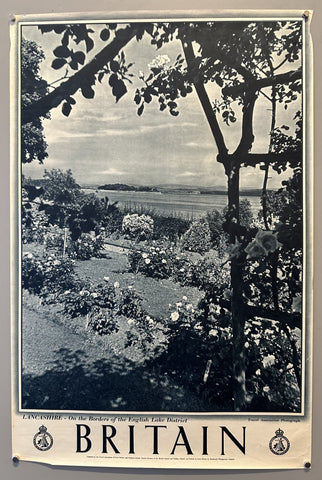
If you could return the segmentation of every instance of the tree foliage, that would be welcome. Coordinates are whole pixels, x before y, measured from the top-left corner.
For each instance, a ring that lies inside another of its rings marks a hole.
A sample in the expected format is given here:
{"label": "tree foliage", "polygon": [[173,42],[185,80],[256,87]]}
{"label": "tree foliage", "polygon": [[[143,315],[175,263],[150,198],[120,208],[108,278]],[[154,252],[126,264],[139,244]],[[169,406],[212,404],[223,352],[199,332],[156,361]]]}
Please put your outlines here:
{"label": "tree foliage", "polygon": [[[21,45],[21,104],[23,109],[37,101],[45,95],[48,91],[48,86],[46,81],[42,79],[39,72],[40,68],[40,64],[45,57],[43,52],[36,43],[22,38]],[[35,116],[32,121],[22,126],[21,139],[21,157],[23,163],[29,163],[37,159],[41,164],[47,156],[47,144],[44,137],[42,119]],[[44,116],[48,117],[48,113]]]}

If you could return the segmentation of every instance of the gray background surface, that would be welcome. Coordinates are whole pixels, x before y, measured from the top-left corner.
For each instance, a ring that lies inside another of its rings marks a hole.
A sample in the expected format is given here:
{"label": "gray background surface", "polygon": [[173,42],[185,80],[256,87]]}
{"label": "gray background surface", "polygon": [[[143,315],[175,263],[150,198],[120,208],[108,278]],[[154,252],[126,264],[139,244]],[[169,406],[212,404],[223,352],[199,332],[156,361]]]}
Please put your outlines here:
{"label": "gray background surface", "polygon": [[[321,328],[322,296],[319,291],[322,281],[322,253],[321,249],[322,215],[322,168],[319,159],[322,152],[321,118],[322,106],[321,80],[322,76],[322,5],[321,0],[269,0],[244,0],[199,0],[195,2],[188,0],[135,0],[89,0],[0,0],[0,69],[1,73],[0,106],[1,123],[0,136],[1,140],[0,201],[0,311],[1,315],[0,346],[0,375],[1,380],[0,401],[0,475],[3,480],[27,480],[45,478],[49,480],[83,480],[88,479],[125,480],[154,479],[159,480],[182,479],[186,477],[192,480],[199,478],[207,479],[214,477],[219,480],[230,479],[271,480],[276,479],[291,480],[317,480],[322,478],[321,421],[320,407],[322,395],[321,381],[322,369]],[[15,465],[11,461],[10,377],[10,363],[9,270],[10,265],[9,250],[9,71],[9,14],[60,12],[148,10],[239,9],[245,9],[313,9],[314,13],[311,30],[314,44],[315,82],[315,229],[315,264],[314,369],[313,393],[314,399],[313,442],[312,468],[309,472],[304,470],[274,471],[231,471],[209,470],[205,471],[181,470],[86,468],[53,467],[25,462]]]}

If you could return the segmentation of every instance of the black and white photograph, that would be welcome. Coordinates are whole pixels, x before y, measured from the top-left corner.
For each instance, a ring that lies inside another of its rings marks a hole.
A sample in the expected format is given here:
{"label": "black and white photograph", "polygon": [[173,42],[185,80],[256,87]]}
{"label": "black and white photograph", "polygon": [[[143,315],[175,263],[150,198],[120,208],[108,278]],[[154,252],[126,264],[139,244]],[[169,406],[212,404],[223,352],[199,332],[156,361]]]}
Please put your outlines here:
{"label": "black and white photograph", "polygon": [[17,176],[17,240],[20,314],[19,319],[19,411],[147,412],[304,414],[306,397],[305,353],[309,312],[305,282],[310,276],[310,194],[307,190],[309,166],[305,148],[307,117],[305,94],[304,35],[305,18],[244,18],[96,20],[25,21],[19,26],[17,54],[18,58],[19,112]]}

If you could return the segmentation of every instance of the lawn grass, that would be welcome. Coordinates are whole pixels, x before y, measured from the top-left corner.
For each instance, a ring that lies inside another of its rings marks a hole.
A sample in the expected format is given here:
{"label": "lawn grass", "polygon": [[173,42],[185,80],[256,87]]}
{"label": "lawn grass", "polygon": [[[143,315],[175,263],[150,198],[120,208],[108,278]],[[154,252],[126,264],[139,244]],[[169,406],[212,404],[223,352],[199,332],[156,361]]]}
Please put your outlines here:
{"label": "lawn grass", "polygon": [[[145,411],[204,411],[203,404],[196,393],[177,384],[166,375],[158,373],[157,369],[147,367],[156,347],[164,338],[161,328],[145,352],[137,342],[129,346],[126,341],[129,328],[127,319],[120,317],[118,321],[119,331],[101,338],[86,326],[86,317],[80,317],[72,319],[63,314],[62,305],[42,305],[38,297],[25,292],[23,301],[22,334],[23,348],[22,365],[23,369],[22,394],[24,408],[110,411],[114,410]],[[197,304],[203,294],[197,289],[192,287],[182,287],[170,279],[158,280],[130,272],[126,254],[111,250],[102,258],[94,258],[84,261],[76,261],[75,268],[77,274],[80,278],[97,284],[102,282],[106,276],[113,285],[117,281],[121,289],[131,286],[143,296],[143,306],[150,316],[159,320],[162,327],[162,320],[169,316],[171,309],[168,304],[174,304],[186,296],[193,305]],[[42,247],[27,244],[26,250],[34,253],[41,252]]]}
{"label": "lawn grass", "polygon": [[165,374],[160,374],[156,368],[150,369],[144,360],[144,356],[140,356],[136,346],[124,347],[126,323],[122,324],[119,332],[108,336],[100,337],[85,329],[78,323],[80,319],[75,319],[66,324],[61,316],[60,307],[50,308],[45,305],[38,305],[35,309],[35,299],[30,296],[26,301],[23,313],[22,408],[43,410],[135,411],[204,411],[203,403],[196,393],[177,384]]}
{"label": "lawn grass", "polygon": [[76,271],[80,278],[90,280],[94,283],[102,283],[105,277],[109,277],[111,283],[119,282],[120,288],[125,288],[131,285],[143,298],[143,306],[151,316],[161,319],[169,316],[171,309],[169,305],[174,305],[176,302],[181,301],[183,296],[186,296],[189,302],[196,306],[203,294],[196,287],[182,287],[177,283],[170,279],[157,279],[134,273],[129,271],[129,265],[126,255],[113,252],[108,252],[106,258],[93,258],[89,260],[82,261],[78,261],[76,265]]}

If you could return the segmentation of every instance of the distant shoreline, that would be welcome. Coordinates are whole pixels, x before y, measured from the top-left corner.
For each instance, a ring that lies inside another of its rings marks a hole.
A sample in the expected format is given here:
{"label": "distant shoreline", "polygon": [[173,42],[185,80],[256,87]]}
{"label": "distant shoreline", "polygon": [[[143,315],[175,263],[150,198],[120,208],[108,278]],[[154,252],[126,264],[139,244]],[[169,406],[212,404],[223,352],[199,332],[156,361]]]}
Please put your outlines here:
{"label": "distant shoreline", "polygon": [[[118,187],[112,188],[112,184],[109,188],[103,188],[106,186],[82,186],[82,189],[96,190],[109,192],[139,193],[151,193],[181,195],[222,195],[226,196],[228,191],[222,190],[202,190],[204,189],[195,190],[180,188],[170,188],[146,187],[141,187],[117,188]],[[240,196],[248,196],[261,197],[261,193],[262,193],[260,189],[254,189],[250,190],[240,190]]]}

